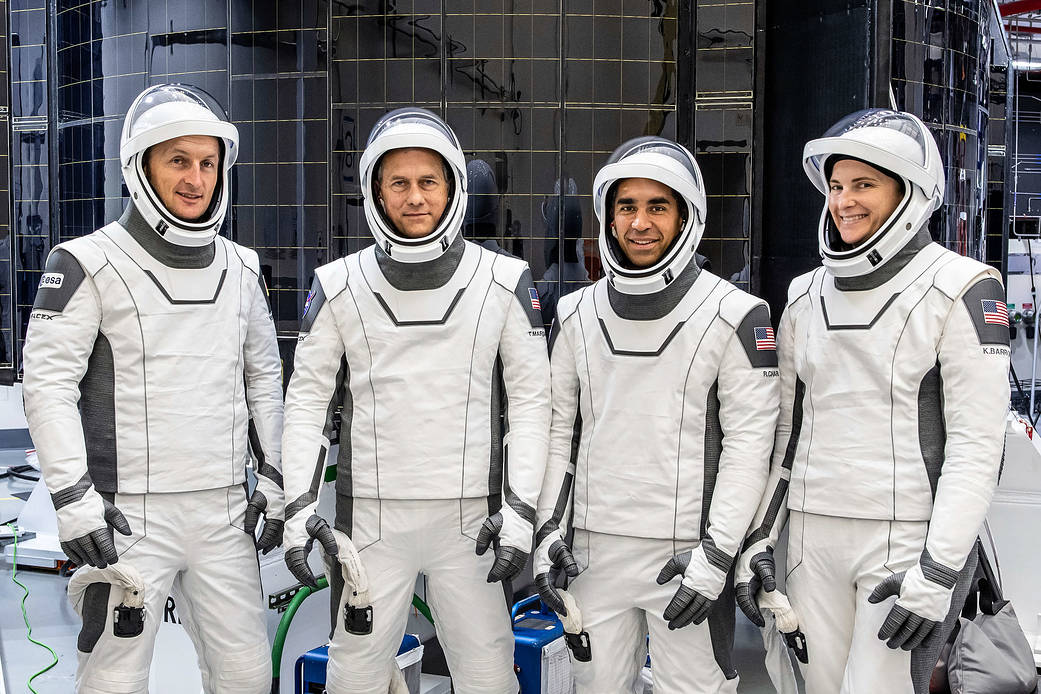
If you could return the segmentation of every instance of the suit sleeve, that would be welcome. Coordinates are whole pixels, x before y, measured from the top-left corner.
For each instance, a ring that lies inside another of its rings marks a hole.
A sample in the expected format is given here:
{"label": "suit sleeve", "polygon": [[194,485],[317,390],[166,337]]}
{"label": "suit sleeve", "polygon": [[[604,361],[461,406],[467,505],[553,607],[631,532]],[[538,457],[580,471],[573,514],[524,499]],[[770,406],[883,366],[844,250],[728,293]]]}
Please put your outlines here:
{"label": "suit sleeve", "polygon": [[285,544],[287,548],[303,546],[308,537],[305,527],[307,519],[316,512],[332,430],[333,416],[342,396],[345,363],[344,356],[345,349],[333,310],[323,288],[320,278],[316,277],[303,315],[294,361],[294,369],[286,397],[282,454],[286,505]]}
{"label": "suit sleeve", "polygon": [[777,352],[779,376],[779,411],[774,439],[769,476],[744,547],[746,549],[758,544],[758,550],[775,547],[780,533],[787,519],[787,497],[792,467],[801,429],[803,387],[796,374],[794,362],[794,325],[789,306],[782,315],[777,334]]}
{"label": "suit sleeve", "polygon": [[284,514],[284,501],[281,450],[283,422],[282,371],[275,329],[268,301],[267,289],[262,275],[258,275],[258,282],[251,302],[243,353],[247,403],[251,416],[249,431],[250,446],[255,459],[258,488],[268,501],[266,515],[272,518],[282,518]]}
{"label": "suit sleeve", "polygon": [[100,330],[102,314],[100,295],[92,279],[69,250],[57,247],[49,255],[29,321],[23,353],[23,394],[26,418],[37,453],[45,483],[58,513],[60,536],[63,541],[81,537],[105,525],[102,499],[94,488],[88,472],[85,440],[78,405],[80,397],[79,385],[87,371],[90,357]]}
{"label": "suit sleeve", "polygon": [[537,508],[537,529],[535,542],[538,546],[554,530],[564,530],[567,522],[575,470],[572,455],[575,437],[579,430],[579,405],[580,385],[572,347],[559,322],[554,321],[551,329],[550,346],[551,391],[552,409],[547,466]]}
{"label": "suit sleeve", "polygon": [[[721,363],[718,378],[719,421],[722,432],[722,445],[716,482],[709,510],[709,520],[706,532],[718,551],[719,566],[725,573],[738,552],[764,490],[768,475],[770,452],[773,444],[779,396],[777,357],[772,338],[772,330],[767,307],[761,303],[748,312],[729,341]],[[722,559],[726,559],[726,568],[722,567]]]}
{"label": "suit sleeve", "polygon": [[[505,503],[532,529],[535,523],[535,510],[545,471],[551,408],[549,362],[540,311],[533,302],[537,298],[529,269],[525,268],[512,292],[499,344],[499,353],[503,366],[503,376],[507,400],[507,431],[504,441],[503,493]],[[531,550],[531,530],[525,538],[504,536],[502,541],[525,551]]]}
{"label": "suit sleeve", "polygon": [[1005,305],[1004,292],[999,280],[987,274],[975,281],[954,301],[938,346],[938,358],[942,385],[945,436],[944,461],[937,484],[925,549],[934,561],[956,573],[962,566],[974,543],[996,486],[1004,448],[1005,421],[1009,405],[1009,332],[1006,317],[1003,321],[997,307]]}

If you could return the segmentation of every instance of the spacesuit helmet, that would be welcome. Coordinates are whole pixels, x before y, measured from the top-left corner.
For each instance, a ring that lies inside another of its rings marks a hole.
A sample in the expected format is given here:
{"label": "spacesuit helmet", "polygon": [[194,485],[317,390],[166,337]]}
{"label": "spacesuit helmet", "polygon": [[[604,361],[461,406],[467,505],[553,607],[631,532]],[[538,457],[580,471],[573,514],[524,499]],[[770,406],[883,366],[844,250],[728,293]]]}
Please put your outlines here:
{"label": "spacesuit helmet", "polygon": [[[132,103],[124,120],[120,144],[120,162],[122,173],[133,203],[149,225],[166,240],[184,246],[204,246],[210,243],[219,231],[227,212],[230,196],[230,170],[238,156],[238,132],[218,102],[201,88],[182,84],[160,84],[145,89]],[[216,183],[207,210],[195,221],[186,221],[173,214],[162,201],[145,172],[145,156],[150,147],[178,137],[199,135],[216,137],[221,150]]]}
{"label": "spacesuit helmet", "polygon": [[[593,189],[594,212],[600,224],[599,243],[600,258],[605,267],[608,280],[618,291],[628,294],[651,294],[663,289],[684,270],[693,258],[704,231],[706,212],[706,200],[701,172],[692,154],[684,147],[670,140],[656,136],[644,136],[627,141],[616,149],[595,177]],[[644,178],[659,182],[669,187],[681,197],[681,227],[675,239],[659,260],[649,267],[635,268],[628,260],[611,227],[613,210],[609,209],[613,192],[620,181],[630,178]]]}
{"label": "spacesuit helmet", "polygon": [[[360,161],[361,177],[365,217],[370,230],[377,243],[391,258],[403,262],[424,262],[440,257],[451,245],[460,232],[467,207],[467,175],[465,158],[457,138],[449,126],[435,114],[425,109],[414,107],[406,107],[389,112],[379,119],[372,129]],[[377,190],[380,159],[391,150],[418,148],[431,150],[441,157],[448,171],[449,195],[447,204],[441,218],[430,233],[420,238],[408,238],[400,233],[379,204]]]}
{"label": "spacesuit helmet", "polygon": [[[930,216],[943,202],[945,175],[937,144],[925,124],[913,114],[887,109],[860,110],[841,119],[820,138],[809,141],[804,147],[803,162],[805,172],[815,187],[826,196],[819,224],[819,249],[823,264],[836,277],[864,276],[887,262],[927,223]],[[843,242],[828,209],[830,158],[832,162],[840,158],[855,158],[903,181],[903,197],[891,215],[876,231],[853,248]]]}

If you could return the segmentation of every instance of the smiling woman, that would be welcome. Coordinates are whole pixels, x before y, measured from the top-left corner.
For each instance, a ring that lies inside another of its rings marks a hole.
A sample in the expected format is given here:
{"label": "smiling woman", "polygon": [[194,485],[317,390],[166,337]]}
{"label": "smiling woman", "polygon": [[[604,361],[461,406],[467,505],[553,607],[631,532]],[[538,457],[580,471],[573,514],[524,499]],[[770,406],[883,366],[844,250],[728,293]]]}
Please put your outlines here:
{"label": "smiling woman", "polygon": [[854,248],[877,231],[893,214],[904,195],[904,186],[899,180],[858,159],[833,157],[826,165],[831,168],[829,179],[828,209],[843,242]]}
{"label": "smiling woman", "polygon": [[217,137],[197,135],[179,137],[159,143],[147,150],[143,167],[149,183],[169,212],[184,221],[194,222],[200,219],[209,209],[218,176],[221,154],[219,142]]}

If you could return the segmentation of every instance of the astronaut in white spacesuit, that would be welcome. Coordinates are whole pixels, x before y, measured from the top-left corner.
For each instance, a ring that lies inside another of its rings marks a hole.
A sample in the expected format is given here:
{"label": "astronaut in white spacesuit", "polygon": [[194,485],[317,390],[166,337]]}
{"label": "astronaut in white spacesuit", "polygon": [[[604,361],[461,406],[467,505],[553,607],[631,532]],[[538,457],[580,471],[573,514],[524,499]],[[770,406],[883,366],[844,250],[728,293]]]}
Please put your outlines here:
{"label": "astronaut in white spacesuit", "polygon": [[[567,610],[549,575],[554,565],[573,576],[569,589],[581,611],[592,660],[573,664],[579,693],[629,692],[645,658],[648,632],[655,693],[736,692],[739,677],[730,662],[734,622],[733,595],[727,578],[765,484],[778,402],[778,377],[773,335],[766,304],[698,266],[694,254],[705,228],[705,194],[700,171],[688,150],[661,137],[642,137],[620,145],[594,179],[594,209],[600,224],[600,255],[607,277],[560,299],[550,341],[553,411],[546,479],[538,504],[535,564],[536,582],[545,601],[562,615]],[[575,534],[570,550],[563,539],[568,514]]]}
{"label": "astronaut in white spacesuit", "polygon": [[[281,365],[258,254],[216,235],[228,209],[230,168],[236,159],[238,135],[219,105],[206,92],[182,85],[158,85],[145,90],[130,107],[122,132],[119,162],[132,199],[119,221],[55,247],[49,255],[30,318],[24,350],[24,402],[29,428],[56,511],[62,549],[82,572],[99,572],[115,562],[141,577],[146,592],[139,636],[126,635],[119,590],[106,580],[90,584],[82,601],[77,691],[87,694],[146,693],[153,644],[171,588],[176,592],[184,624],[198,651],[206,692],[259,694],[270,689],[270,664],[256,547],[268,550],[281,543],[283,507],[280,465],[282,422]],[[245,466],[251,451],[256,460],[257,488],[247,501]],[[253,533],[261,513],[267,518],[255,548]]]}
{"label": "astronaut in white spacesuit", "polygon": [[[545,466],[550,414],[548,361],[536,292],[526,263],[462,239],[460,233],[467,201],[465,159],[454,133],[433,112],[406,107],[386,114],[373,128],[360,163],[365,216],[377,244],[318,268],[303,316],[287,402],[284,441],[287,506],[286,563],[303,584],[315,583],[305,560],[317,538],[328,551],[337,549],[327,522],[315,514],[336,409],[341,405],[335,528],[351,539],[367,574],[372,598],[370,632],[358,622],[342,580],[333,572],[333,624],[326,687],[332,693],[386,692],[418,572],[427,575],[428,599],[457,693],[494,694],[517,692],[511,627],[499,581],[517,574],[530,552],[536,503]],[[501,436],[500,393],[505,386],[505,437]]]}
{"label": "astronaut in white spacesuit", "polygon": [[942,202],[945,179],[937,143],[915,115],[871,108],[849,115],[804,148],[804,167],[812,183],[827,197],[818,228],[823,266],[792,281],[777,335],[781,376],[781,409],[769,483],[738,565],[738,602],[753,621],[761,622],[755,598],[760,585],[771,591],[777,583],[772,552],[786,518],[789,525],[787,591],[806,637],[810,661],[803,669],[809,694],[926,692],[938,651],[961,608],[976,561],[973,546],[997,481],[1009,395],[1009,329],[1004,293],[997,270],[932,243],[926,222]]}

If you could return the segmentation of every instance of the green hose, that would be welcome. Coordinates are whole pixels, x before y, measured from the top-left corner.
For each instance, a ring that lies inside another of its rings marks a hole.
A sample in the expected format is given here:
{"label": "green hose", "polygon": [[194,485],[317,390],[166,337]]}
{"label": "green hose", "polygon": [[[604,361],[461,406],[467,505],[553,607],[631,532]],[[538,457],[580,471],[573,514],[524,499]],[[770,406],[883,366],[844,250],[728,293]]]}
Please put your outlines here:
{"label": "green hose", "polygon": [[[317,578],[317,588],[313,589],[307,586],[301,586],[300,590],[294,595],[281,619],[273,641],[272,654],[273,693],[277,693],[280,674],[280,668],[285,642],[291,622],[303,601],[313,593],[328,587],[328,581],[324,575]],[[431,612],[428,606],[419,596],[414,594],[412,604],[430,623],[434,623]]]}

